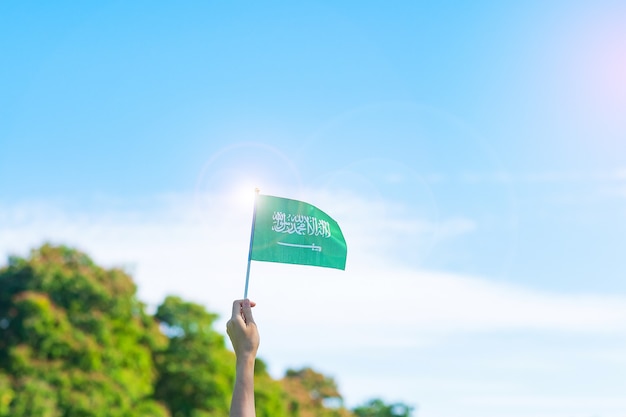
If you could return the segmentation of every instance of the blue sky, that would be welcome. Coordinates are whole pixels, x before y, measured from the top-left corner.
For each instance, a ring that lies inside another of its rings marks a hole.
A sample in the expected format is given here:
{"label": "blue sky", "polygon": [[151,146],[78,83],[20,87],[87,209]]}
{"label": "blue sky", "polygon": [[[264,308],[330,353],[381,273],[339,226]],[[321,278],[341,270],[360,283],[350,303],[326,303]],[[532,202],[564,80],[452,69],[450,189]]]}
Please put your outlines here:
{"label": "blue sky", "polygon": [[402,2],[358,2],[168,3],[135,2],[27,4],[3,1],[0,8],[0,254],[23,253],[46,240],[80,247],[105,265],[124,265],[133,271],[141,297],[154,307],[168,293],[178,293],[226,316],[243,287],[253,189],[315,203],[338,220],[349,243],[346,273],[287,265],[253,264],[250,295],[255,301],[263,338],[261,353],[277,377],[288,366],[311,365],[334,376],[351,406],[373,396],[419,405],[418,416],[623,416],[626,411],[626,255],[626,12],[621,2]]}

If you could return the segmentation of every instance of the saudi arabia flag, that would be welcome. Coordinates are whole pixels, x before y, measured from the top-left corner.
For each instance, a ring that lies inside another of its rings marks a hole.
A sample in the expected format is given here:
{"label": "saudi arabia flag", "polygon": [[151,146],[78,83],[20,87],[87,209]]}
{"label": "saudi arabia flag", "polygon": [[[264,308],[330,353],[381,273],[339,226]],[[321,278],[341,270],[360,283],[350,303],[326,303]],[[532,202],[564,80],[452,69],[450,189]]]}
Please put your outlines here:
{"label": "saudi arabia flag", "polygon": [[314,206],[300,201],[264,195],[257,195],[250,259],[261,261],[311,265],[345,270],[347,246],[342,233],[337,223],[325,213]]}

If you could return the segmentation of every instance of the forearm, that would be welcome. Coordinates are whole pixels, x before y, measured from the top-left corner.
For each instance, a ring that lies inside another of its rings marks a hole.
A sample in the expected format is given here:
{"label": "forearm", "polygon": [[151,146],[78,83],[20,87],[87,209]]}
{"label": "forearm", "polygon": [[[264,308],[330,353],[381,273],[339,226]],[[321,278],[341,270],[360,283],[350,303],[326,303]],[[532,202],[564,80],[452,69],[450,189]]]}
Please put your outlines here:
{"label": "forearm", "polygon": [[254,367],[255,359],[253,355],[252,357],[237,359],[235,385],[232,398],[230,412],[230,417],[255,417],[254,384]]}

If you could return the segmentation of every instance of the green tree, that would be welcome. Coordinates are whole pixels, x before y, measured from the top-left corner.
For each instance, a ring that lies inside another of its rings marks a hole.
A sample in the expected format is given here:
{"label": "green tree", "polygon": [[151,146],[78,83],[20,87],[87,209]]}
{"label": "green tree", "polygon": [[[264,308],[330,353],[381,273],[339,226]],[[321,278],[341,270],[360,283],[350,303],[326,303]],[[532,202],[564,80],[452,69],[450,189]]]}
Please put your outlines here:
{"label": "green tree", "polygon": [[[7,266],[0,268],[0,417],[228,417],[235,372],[235,354],[226,348],[224,336],[212,328],[217,316],[201,306],[173,296],[166,297],[153,317],[145,312],[145,306],[136,297],[136,288],[131,278],[120,269],[105,269],[96,265],[86,254],[71,248],[46,244],[31,251],[29,258],[10,257]],[[255,396],[257,417],[356,417],[409,417],[411,409],[401,404],[386,405],[381,400],[374,400],[352,412],[343,407],[341,395],[334,380],[310,368],[288,371],[282,380],[271,378],[264,360],[257,358],[255,369]]]}
{"label": "green tree", "polygon": [[[197,304],[187,302],[176,296],[168,296],[157,309],[156,318],[160,321],[162,330],[169,338],[169,345],[155,354],[159,378],[156,385],[156,397],[167,405],[173,417],[228,416],[231,398],[235,375],[235,358],[233,353],[226,348],[224,336],[213,329],[213,325],[218,316]],[[256,409],[258,417],[287,417],[285,401],[285,393],[280,382],[272,379],[267,370],[266,363],[257,357],[255,369],[255,387]]]}
{"label": "green tree", "polygon": [[10,415],[17,417],[37,416],[46,417],[61,417],[62,413],[58,406],[57,396],[52,386],[40,379],[26,377],[20,379],[16,387],[16,395],[11,405]]}
{"label": "green tree", "polygon": [[341,395],[338,390],[337,385],[333,378],[327,376],[315,371],[308,367],[297,370],[289,369],[283,379],[283,385],[287,394],[288,409],[291,417],[346,417],[352,415],[349,411],[343,407],[343,400]]}
{"label": "green tree", "polygon": [[8,406],[10,416],[91,417],[102,416],[167,416],[167,411],[152,399],[153,385],[156,375],[151,353],[166,341],[156,323],[144,310],[144,305],[135,298],[136,288],[129,276],[119,269],[104,269],[97,266],[85,253],[62,246],[46,245],[32,251],[28,259],[11,257],[6,267],[0,269],[0,371],[8,375],[13,395]]}
{"label": "green tree", "polygon": [[372,399],[366,403],[353,409],[354,414],[358,417],[410,417],[414,408],[403,403],[399,403],[386,404],[382,399]]}
{"label": "green tree", "polygon": [[15,396],[15,392],[14,392],[10,377],[5,374],[0,372],[0,417],[10,417],[10,406]]}
{"label": "green tree", "polygon": [[180,297],[168,296],[158,308],[156,317],[161,323],[162,330],[169,338],[169,344],[155,355],[159,378],[156,384],[155,397],[165,403],[174,417],[227,416],[229,411],[231,393],[234,382],[234,354],[226,349],[224,337],[213,329],[213,323],[217,317],[198,304],[184,301]]}
{"label": "green tree", "polygon": [[262,359],[257,358],[255,364],[255,405],[257,417],[288,417],[287,396],[282,383],[273,379],[268,373],[266,364]]}

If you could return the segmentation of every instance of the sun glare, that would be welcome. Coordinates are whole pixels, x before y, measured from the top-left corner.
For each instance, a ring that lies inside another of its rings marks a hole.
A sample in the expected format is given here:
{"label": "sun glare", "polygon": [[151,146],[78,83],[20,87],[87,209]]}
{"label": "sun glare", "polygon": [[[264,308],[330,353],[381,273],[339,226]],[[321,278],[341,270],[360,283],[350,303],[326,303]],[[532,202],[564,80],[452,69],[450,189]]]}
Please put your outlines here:
{"label": "sun glare", "polygon": [[238,206],[249,207],[253,207],[256,192],[254,191],[259,187],[252,182],[242,182],[233,188],[231,196],[234,203]]}

